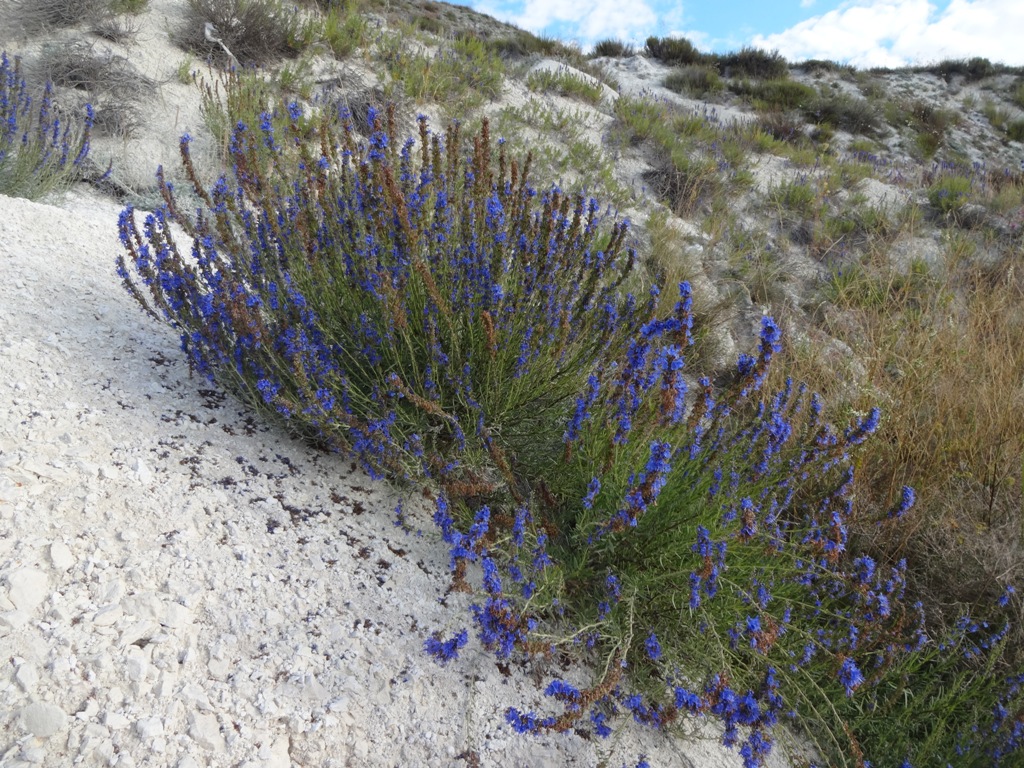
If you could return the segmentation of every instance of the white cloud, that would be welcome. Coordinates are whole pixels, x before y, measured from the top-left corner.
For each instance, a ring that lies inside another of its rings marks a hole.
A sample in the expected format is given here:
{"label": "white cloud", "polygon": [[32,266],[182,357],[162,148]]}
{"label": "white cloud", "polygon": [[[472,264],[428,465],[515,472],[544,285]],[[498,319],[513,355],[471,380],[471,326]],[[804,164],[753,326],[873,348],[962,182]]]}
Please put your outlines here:
{"label": "white cloud", "polygon": [[1024,3],[1019,0],[954,0],[942,11],[926,0],[858,0],[845,3],[835,10],[807,20],[778,34],[754,36],[751,44],[768,49],[777,49],[788,59],[826,58],[847,61],[858,66],[900,66],[905,64],[934,62],[941,59],[983,56],[993,61],[1014,65],[1024,65],[1024,48],[1021,44],[1021,34],[1024,29]]}
{"label": "white cloud", "polygon": [[625,2],[621,0],[593,0],[585,5],[576,0],[528,0],[509,6],[503,3],[484,2],[473,4],[476,9],[533,32],[539,32],[552,24],[563,24],[567,26],[570,35],[586,46],[604,38],[630,39],[647,36],[656,27],[659,17],[645,0],[637,2]]}
{"label": "white cloud", "polygon": [[816,0],[801,0],[800,5],[803,8],[808,8],[814,5]]}

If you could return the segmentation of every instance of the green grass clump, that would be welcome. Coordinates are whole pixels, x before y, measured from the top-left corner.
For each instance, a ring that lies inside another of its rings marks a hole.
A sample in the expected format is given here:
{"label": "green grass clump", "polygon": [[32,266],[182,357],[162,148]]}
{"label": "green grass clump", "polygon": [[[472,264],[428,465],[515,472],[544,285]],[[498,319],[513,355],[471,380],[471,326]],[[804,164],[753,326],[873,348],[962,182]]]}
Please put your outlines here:
{"label": "green grass clump", "polygon": [[1024,142],[1024,119],[1018,119],[1008,122],[1005,128],[1005,132],[1008,139],[1012,141]]}
{"label": "green grass clump", "polygon": [[111,10],[115,13],[119,13],[138,14],[143,12],[148,5],[149,0],[111,0],[110,5]]}
{"label": "green grass clump", "polygon": [[954,60],[949,59],[941,61],[930,69],[948,81],[952,76],[957,75],[963,76],[969,82],[979,81],[997,73],[997,69],[988,58],[980,57],[972,57],[974,58]]}
{"label": "green grass clump", "polygon": [[616,130],[628,144],[650,143],[653,169],[643,176],[649,185],[677,214],[688,214],[702,208],[709,208],[727,191],[750,183],[750,175],[745,169],[748,146],[739,131],[721,128],[707,111],[684,113],[643,98],[620,97],[615,106]]}
{"label": "green grass clump", "polygon": [[319,21],[319,34],[335,56],[340,59],[348,57],[367,42],[367,23],[364,15],[357,6],[338,3],[332,3],[327,7],[323,16]]}
{"label": "green grass clump", "polygon": [[750,78],[772,80],[780,80],[788,77],[789,71],[789,65],[785,58],[777,51],[770,52],[754,47],[743,47],[738,51],[720,55],[717,59],[719,69],[727,76],[731,78]]}
{"label": "green grass clump", "polygon": [[697,98],[707,98],[723,91],[725,86],[716,69],[703,65],[686,65],[676,69],[667,75],[663,83],[665,87],[678,93],[685,94]]}
{"label": "green grass clump", "polygon": [[666,64],[679,66],[703,63],[705,57],[687,38],[672,38],[668,37],[662,38],[651,36],[646,39],[646,49],[651,56]]}
{"label": "green grass clump", "polygon": [[1022,109],[1024,109],[1024,81],[1020,81],[1015,84],[1011,90],[1010,97],[1015,104]]}
{"label": "green grass clump", "polygon": [[973,184],[971,178],[960,174],[951,173],[941,175],[928,189],[928,199],[932,206],[946,215],[959,213],[969,201],[970,202],[973,190]]}
{"label": "green grass clump", "polygon": [[601,57],[623,58],[635,55],[635,49],[631,44],[625,43],[617,39],[605,39],[596,43],[592,54],[594,58]]}
{"label": "green grass clump", "polygon": [[601,83],[575,73],[564,67],[557,70],[547,69],[539,69],[529,74],[526,80],[527,87],[533,91],[556,93],[563,96],[580,100],[593,105],[600,104],[604,96],[604,90]]}
{"label": "green grass clump", "polygon": [[392,77],[392,88],[399,89],[418,103],[438,103],[454,110],[464,110],[500,97],[503,81],[504,66],[501,60],[485,42],[471,36],[460,36],[433,54],[413,48],[399,35],[388,35],[378,45],[378,53]]}
{"label": "green grass clump", "polygon": [[803,113],[810,120],[817,124],[824,124],[856,134],[871,136],[878,134],[882,127],[882,118],[878,109],[871,101],[838,93],[825,96],[819,96],[804,106]]}
{"label": "green grass clump", "polygon": [[739,95],[750,98],[758,110],[791,110],[805,108],[817,98],[817,91],[810,86],[786,79],[770,79],[768,80],[734,80],[729,83],[729,89]]}

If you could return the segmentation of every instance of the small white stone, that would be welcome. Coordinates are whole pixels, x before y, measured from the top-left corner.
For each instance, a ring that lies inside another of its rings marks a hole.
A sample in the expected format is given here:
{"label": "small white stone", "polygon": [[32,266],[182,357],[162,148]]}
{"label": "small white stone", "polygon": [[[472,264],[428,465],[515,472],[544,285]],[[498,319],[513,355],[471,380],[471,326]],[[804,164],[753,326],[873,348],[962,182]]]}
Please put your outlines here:
{"label": "small white stone", "polygon": [[23,727],[35,736],[44,739],[52,736],[64,727],[67,721],[67,714],[60,708],[52,704],[41,702],[34,702],[21,710],[21,718]]}
{"label": "small white stone", "polygon": [[127,649],[126,654],[125,670],[128,679],[134,682],[138,682],[144,679],[147,673],[149,666],[149,660],[146,651],[136,646],[132,645]]}
{"label": "small white stone", "polygon": [[21,758],[29,764],[41,764],[44,762],[46,755],[46,749],[39,747],[24,746],[21,751]]}
{"label": "small white stone", "polygon": [[222,681],[226,679],[231,669],[231,663],[229,659],[218,659],[214,658],[207,664],[210,675],[213,679]]}
{"label": "small white stone", "polygon": [[163,736],[164,730],[163,724],[161,719],[157,717],[151,717],[138,720],[135,727],[137,735],[143,739],[149,739]]}
{"label": "small white stone", "polygon": [[50,547],[49,553],[51,562],[57,571],[62,572],[71,568],[75,564],[75,559],[69,547],[62,542],[53,542]]}
{"label": "small white stone", "polygon": [[95,613],[92,620],[94,625],[101,626],[110,626],[117,622],[123,615],[123,610],[119,604],[115,604],[105,606]]}
{"label": "small white stone", "polygon": [[9,588],[8,597],[17,609],[29,612],[33,611],[43,603],[49,592],[49,579],[45,572],[32,568],[21,568],[8,575],[7,580]]}
{"label": "small white stone", "polygon": [[99,706],[95,699],[90,698],[83,707],[84,708],[75,714],[76,718],[86,722],[92,720],[98,714]]}
{"label": "small white stone", "polygon": [[130,725],[130,721],[127,717],[120,713],[112,712],[107,712],[104,718],[104,723],[110,730],[122,730]]}
{"label": "small white stone", "polygon": [[21,664],[18,668],[15,674],[15,679],[26,693],[31,693],[39,679],[38,673],[34,665],[26,662]]}
{"label": "small white stone", "polygon": [[212,714],[202,714],[196,713],[191,716],[191,725],[188,733],[201,747],[213,751],[221,751],[225,749],[226,745],[216,716]]}
{"label": "small white stone", "polygon": [[161,624],[172,629],[181,627],[190,621],[190,613],[187,607],[175,602],[165,604],[160,621]]}
{"label": "small white stone", "polygon": [[147,484],[151,482],[153,478],[153,474],[151,470],[141,458],[135,458],[131,464],[131,468],[137,480],[138,480],[142,483]]}

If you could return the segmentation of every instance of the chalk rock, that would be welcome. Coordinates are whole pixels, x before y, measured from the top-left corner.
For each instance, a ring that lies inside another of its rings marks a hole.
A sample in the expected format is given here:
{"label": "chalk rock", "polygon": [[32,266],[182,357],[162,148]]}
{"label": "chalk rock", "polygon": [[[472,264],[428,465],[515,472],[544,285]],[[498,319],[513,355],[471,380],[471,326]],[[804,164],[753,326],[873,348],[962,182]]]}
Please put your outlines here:
{"label": "chalk rock", "polygon": [[123,714],[115,712],[106,712],[104,719],[104,725],[111,730],[122,730],[130,725],[130,720]]}
{"label": "chalk rock", "polygon": [[0,630],[19,630],[29,623],[31,616],[23,610],[9,610],[0,614]]}
{"label": "chalk rock", "polygon": [[74,565],[75,559],[69,547],[62,542],[55,542],[51,544],[49,551],[50,560],[56,570],[60,572],[66,571]]}
{"label": "chalk rock", "polygon": [[44,739],[52,736],[64,727],[68,718],[66,713],[58,707],[52,704],[41,702],[34,702],[21,710],[21,719],[23,727],[35,736]]}
{"label": "chalk rock", "polygon": [[225,740],[220,731],[220,727],[216,716],[212,714],[201,714],[197,713],[190,716],[191,723],[188,734],[203,748],[213,751],[223,751],[226,747]]}
{"label": "chalk rock", "polygon": [[138,480],[142,483],[147,484],[151,482],[153,478],[153,474],[151,470],[141,458],[135,458],[131,464],[131,468],[137,480]]}
{"label": "chalk rock", "polygon": [[26,693],[31,693],[39,679],[38,673],[34,665],[26,662],[20,665],[15,674],[15,679]]}
{"label": "chalk rock", "polygon": [[138,736],[143,739],[149,739],[164,735],[164,729],[162,720],[159,717],[141,718],[136,723],[135,729]]}
{"label": "chalk rock", "polygon": [[29,612],[33,611],[43,603],[49,592],[49,579],[45,572],[32,568],[21,568],[8,575],[7,580],[9,588],[8,597],[17,609]]}

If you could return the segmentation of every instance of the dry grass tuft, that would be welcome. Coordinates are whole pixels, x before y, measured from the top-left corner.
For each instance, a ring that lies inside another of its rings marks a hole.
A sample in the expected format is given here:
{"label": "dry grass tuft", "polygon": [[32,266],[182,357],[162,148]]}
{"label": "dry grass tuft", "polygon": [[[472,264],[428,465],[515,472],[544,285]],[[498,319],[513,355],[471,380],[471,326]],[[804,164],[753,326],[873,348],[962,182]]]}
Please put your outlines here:
{"label": "dry grass tuft", "polygon": [[96,128],[107,133],[124,137],[132,135],[145,121],[140,105],[155,92],[156,82],[143,75],[124,57],[107,52],[98,52],[93,45],[81,40],[44,48],[36,65],[40,80],[48,80],[56,86],[83,92],[96,110]]}
{"label": "dry grass tuft", "polygon": [[[299,53],[302,47],[301,40],[304,27],[297,9],[278,0],[188,0],[184,23],[175,36],[175,42],[188,51],[226,63],[231,63],[225,46],[241,65],[260,64]],[[214,35],[222,44],[212,41],[207,34],[207,24],[212,24],[215,30]]]}

